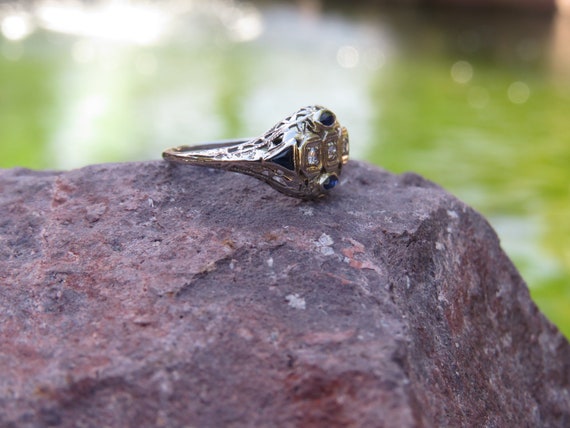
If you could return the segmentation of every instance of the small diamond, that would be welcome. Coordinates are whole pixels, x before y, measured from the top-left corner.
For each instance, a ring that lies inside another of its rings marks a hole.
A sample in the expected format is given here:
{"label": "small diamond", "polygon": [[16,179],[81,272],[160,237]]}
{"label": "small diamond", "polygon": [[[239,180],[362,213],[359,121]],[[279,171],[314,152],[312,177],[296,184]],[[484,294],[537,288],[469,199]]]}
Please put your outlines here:
{"label": "small diamond", "polygon": [[317,147],[311,147],[308,149],[307,158],[307,162],[309,166],[313,166],[318,165],[319,161],[319,159]]}
{"label": "small diamond", "polygon": [[342,144],[342,154],[345,156],[349,154],[349,145],[348,138],[344,138]]}
{"label": "small diamond", "polygon": [[327,152],[328,160],[335,160],[337,157],[337,147],[335,142],[328,142]]}

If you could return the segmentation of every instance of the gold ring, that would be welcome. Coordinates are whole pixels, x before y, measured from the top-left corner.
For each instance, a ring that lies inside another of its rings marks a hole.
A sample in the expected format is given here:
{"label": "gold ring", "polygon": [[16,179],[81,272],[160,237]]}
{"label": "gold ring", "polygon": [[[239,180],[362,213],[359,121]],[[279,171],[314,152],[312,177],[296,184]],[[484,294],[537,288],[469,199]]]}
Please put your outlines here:
{"label": "gold ring", "polygon": [[323,196],[338,184],[343,165],[347,163],[349,152],[349,141],[347,129],[340,125],[334,113],[322,106],[309,106],[300,109],[274,126],[262,135],[256,138],[221,141],[191,146],[186,145],[165,150],[162,158],[172,162],[221,169],[246,174],[262,180],[277,190],[289,196],[305,199],[315,199]]}

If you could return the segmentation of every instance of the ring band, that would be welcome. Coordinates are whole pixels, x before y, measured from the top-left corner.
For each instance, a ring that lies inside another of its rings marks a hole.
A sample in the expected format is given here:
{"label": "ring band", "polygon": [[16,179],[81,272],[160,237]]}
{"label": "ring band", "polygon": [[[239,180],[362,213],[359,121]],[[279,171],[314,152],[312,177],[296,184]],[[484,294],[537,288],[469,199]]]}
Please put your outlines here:
{"label": "ring band", "polygon": [[305,199],[313,199],[321,197],[337,185],[343,165],[347,163],[349,152],[349,142],[347,129],[339,124],[333,112],[321,106],[309,106],[300,109],[274,126],[262,135],[254,138],[221,141],[191,146],[181,146],[165,150],[163,154],[163,159],[172,162],[221,169],[246,174],[262,180],[277,190],[289,196]]}

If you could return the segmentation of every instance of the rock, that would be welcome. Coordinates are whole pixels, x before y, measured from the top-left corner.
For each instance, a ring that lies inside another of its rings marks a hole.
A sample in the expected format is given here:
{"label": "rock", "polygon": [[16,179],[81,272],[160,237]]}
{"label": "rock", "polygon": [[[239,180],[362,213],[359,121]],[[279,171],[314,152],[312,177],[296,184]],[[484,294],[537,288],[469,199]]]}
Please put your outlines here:
{"label": "rock", "polygon": [[564,0],[559,1],[555,0],[420,0],[420,4],[429,7],[438,6],[465,7],[507,9],[527,11],[548,12],[555,12],[557,7],[564,8]]}
{"label": "rock", "polygon": [[255,179],[243,175],[157,162],[91,166],[68,172],[36,172],[18,169],[0,171],[0,362],[0,426],[220,427],[225,426],[348,427],[570,426],[570,345],[530,300],[527,287],[503,251],[492,228],[479,214],[435,185],[412,173],[396,176],[363,163],[348,163],[340,186],[324,201],[304,202],[284,196]]}

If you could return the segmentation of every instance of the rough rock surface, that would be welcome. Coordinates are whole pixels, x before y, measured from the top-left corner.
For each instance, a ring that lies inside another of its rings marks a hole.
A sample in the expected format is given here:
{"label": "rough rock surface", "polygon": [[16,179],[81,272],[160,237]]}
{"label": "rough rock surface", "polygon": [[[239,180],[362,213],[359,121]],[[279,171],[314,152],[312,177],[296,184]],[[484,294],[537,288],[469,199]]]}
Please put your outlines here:
{"label": "rough rock surface", "polygon": [[340,186],[327,200],[306,203],[282,195],[260,182],[244,175],[156,162],[92,166],[68,172],[34,172],[20,169],[0,171],[0,426],[232,427],[439,427],[570,426],[570,345],[532,304],[526,285],[501,249],[495,233],[481,216],[437,186],[413,174],[395,176],[363,163],[348,163]]}
{"label": "rough rock surface", "polygon": [[[507,8],[517,10],[555,11],[557,6],[557,0],[420,0],[421,4],[428,6],[436,6],[440,5],[462,7],[475,7],[479,8],[484,7],[488,8],[492,7],[500,9],[501,8]],[[563,0],[558,2],[563,6]]]}

